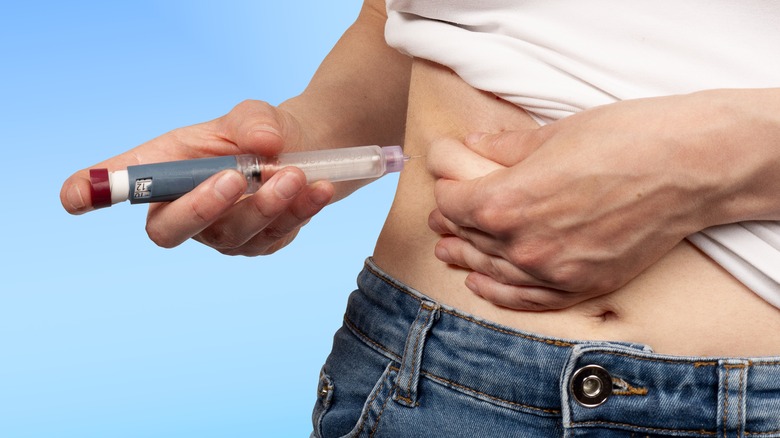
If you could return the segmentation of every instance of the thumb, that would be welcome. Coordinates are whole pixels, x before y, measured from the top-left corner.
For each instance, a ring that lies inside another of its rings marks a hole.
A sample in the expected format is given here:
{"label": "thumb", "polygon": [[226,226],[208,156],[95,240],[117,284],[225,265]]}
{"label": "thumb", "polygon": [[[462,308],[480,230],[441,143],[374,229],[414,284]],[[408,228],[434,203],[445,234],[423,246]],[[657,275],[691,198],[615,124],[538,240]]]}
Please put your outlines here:
{"label": "thumb", "polygon": [[432,142],[428,150],[426,163],[429,172],[436,177],[455,180],[468,180],[481,177],[503,167],[473,152],[459,141],[451,138],[443,138]]}
{"label": "thumb", "polygon": [[300,130],[296,120],[287,112],[262,101],[248,100],[237,105],[227,114],[217,120],[219,130],[225,139],[235,144],[244,152],[267,156],[277,155],[283,150],[295,149],[299,144]]}
{"label": "thumb", "polygon": [[546,130],[539,128],[532,129],[513,130],[490,134],[486,133],[472,133],[466,137],[465,143],[471,150],[480,155],[504,166],[509,167],[519,163],[529,156],[535,151],[546,141],[549,136]]}

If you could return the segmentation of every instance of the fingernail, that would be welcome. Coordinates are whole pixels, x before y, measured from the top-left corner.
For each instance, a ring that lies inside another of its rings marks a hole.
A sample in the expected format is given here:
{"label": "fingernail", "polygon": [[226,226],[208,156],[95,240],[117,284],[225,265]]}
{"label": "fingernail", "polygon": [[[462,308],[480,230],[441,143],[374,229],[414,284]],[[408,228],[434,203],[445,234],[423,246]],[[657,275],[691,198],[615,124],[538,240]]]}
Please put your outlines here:
{"label": "fingernail", "polygon": [[446,248],[437,245],[435,248],[435,255],[438,259],[442,261],[447,262],[450,260],[450,255]]}
{"label": "fingernail", "polygon": [[274,186],[274,192],[282,199],[287,200],[292,198],[298,194],[302,189],[303,185],[298,177],[291,173],[284,173]]}
{"label": "fingernail", "polygon": [[215,190],[226,200],[234,198],[241,194],[243,187],[242,182],[242,178],[236,171],[228,171],[217,180],[215,184]]}
{"label": "fingernail", "polygon": [[486,135],[487,137],[487,133],[477,132],[476,133],[472,133],[468,135],[465,139],[465,143],[468,145],[473,145],[479,143]]}
{"label": "fingernail", "polygon": [[67,190],[67,199],[71,206],[72,210],[81,210],[86,207],[86,203],[83,198],[80,188],[75,183]]}
{"label": "fingernail", "polygon": [[467,276],[465,280],[465,284],[467,288],[471,290],[475,295],[481,296],[479,292],[479,290],[475,282],[474,283],[470,276]]}

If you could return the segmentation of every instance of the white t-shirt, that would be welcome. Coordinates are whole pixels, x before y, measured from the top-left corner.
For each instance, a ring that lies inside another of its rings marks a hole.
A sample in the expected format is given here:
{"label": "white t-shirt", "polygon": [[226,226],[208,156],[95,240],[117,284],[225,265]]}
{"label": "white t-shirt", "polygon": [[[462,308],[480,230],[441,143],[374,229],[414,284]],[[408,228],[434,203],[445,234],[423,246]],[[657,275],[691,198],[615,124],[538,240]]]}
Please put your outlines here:
{"label": "white t-shirt", "polygon": [[[540,123],[548,123],[588,108],[627,99],[688,93],[700,90],[723,88],[780,88],[780,1],[766,0],[634,0],[590,0],[586,2],[551,0],[387,0],[388,14],[386,37],[389,44],[402,52],[447,66],[473,87],[490,92],[524,109]],[[712,227],[687,238],[751,289],[775,306],[780,307],[780,221],[756,221]]]}

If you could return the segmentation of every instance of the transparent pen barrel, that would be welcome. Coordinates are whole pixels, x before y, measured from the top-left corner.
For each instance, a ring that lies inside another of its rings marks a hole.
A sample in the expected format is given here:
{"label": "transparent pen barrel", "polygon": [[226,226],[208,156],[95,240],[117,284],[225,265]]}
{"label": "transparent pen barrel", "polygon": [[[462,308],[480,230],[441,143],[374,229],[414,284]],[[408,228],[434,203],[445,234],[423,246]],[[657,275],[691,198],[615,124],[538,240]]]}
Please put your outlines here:
{"label": "transparent pen barrel", "polygon": [[360,179],[377,178],[385,174],[387,169],[385,156],[381,147],[377,146],[356,147],[283,154],[274,158],[265,159],[261,171],[263,183],[275,173],[285,167],[292,166],[301,169],[306,176],[308,183],[320,180],[327,180],[333,182]]}

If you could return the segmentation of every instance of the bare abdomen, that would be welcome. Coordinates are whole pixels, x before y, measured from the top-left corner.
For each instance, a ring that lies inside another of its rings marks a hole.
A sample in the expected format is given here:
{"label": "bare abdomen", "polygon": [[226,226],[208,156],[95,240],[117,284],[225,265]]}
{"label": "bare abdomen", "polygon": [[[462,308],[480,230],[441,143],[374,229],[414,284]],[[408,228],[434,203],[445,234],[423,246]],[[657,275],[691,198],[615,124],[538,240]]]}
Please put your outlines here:
{"label": "bare abdomen", "polygon": [[[433,190],[434,181],[422,160],[412,160],[402,173],[396,198],[376,247],[374,258],[377,265],[394,277],[436,300],[477,316],[515,328],[543,335],[572,339],[629,341],[647,344],[658,353],[705,356],[755,356],[780,355],[780,311],[765,302],[688,243],[684,241],[641,275],[614,293],[587,301],[565,310],[545,312],[522,312],[495,306],[470,292],[464,285],[465,271],[447,265],[434,258],[434,246],[439,237],[427,227],[427,215],[434,209]],[[447,69],[424,61],[416,61],[413,69],[405,150],[408,155],[425,155],[428,145],[440,137],[462,138],[469,133],[535,127],[536,123],[522,110],[490,94],[473,89]]]}

